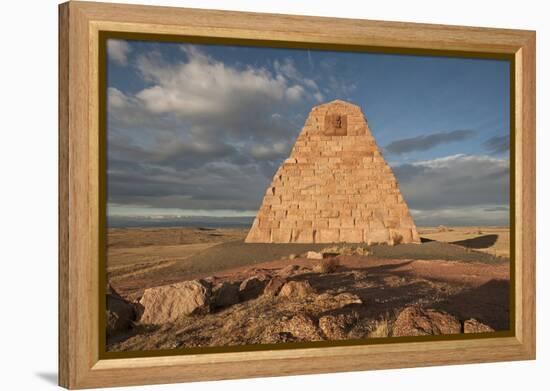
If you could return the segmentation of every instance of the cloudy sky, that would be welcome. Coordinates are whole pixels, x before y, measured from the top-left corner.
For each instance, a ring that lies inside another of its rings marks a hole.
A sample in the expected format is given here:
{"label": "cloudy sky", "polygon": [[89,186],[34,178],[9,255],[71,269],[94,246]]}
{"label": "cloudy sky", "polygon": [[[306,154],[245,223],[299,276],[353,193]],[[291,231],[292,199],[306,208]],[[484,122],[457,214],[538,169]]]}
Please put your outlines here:
{"label": "cloudy sky", "polygon": [[125,218],[193,216],[197,219],[238,218],[254,216],[275,171],[288,154],[312,106],[336,99],[344,99],[361,106],[384,157],[392,167],[417,225],[506,225],[509,219],[509,66],[508,61],[307,50],[109,40],[107,61],[108,213],[110,223]]}

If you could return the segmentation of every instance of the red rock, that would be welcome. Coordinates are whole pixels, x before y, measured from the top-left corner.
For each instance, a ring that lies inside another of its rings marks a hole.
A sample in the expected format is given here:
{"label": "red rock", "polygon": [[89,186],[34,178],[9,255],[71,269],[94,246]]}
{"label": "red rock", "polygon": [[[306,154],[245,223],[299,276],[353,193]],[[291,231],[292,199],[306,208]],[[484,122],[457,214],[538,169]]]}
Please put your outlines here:
{"label": "red rock", "polygon": [[457,318],[447,313],[430,309],[423,309],[417,306],[413,306],[406,308],[400,312],[393,326],[392,335],[396,337],[401,336],[415,336],[430,335],[453,334],[457,334],[461,333],[461,325]]}
{"label": "red rock", "polygon": [[348,322],[345,316],[341,314],[337,316],[331,315],[327,315],[319,318],[319,327],[323,332],[328,339],[333,340],[341,340],[346,338],[346,330],[348,326]]}
{"label": "red rock", "polygon": [[212,302],[215,307],[227,307],[239,303],[239,285],[226,282],[223,282],[216,285],[212,288]]}
{"label": "red rock", "polygon": [[478,321],[478,320],[472,318],[467,320],[464,323],[464,333],[477,333],[494,332],[495,330],[491,327]]}
{"label": "red rock", "polygon": [[277,295],[280,291],[284,284],[286,284],[287,280],[286,279],[281,277],[275,276],[268,283],[264,289],[263,293],[264,295],[272,297]]}
{"label": "red rock", "polygon": [[283,277],[281,278],[286,278],[293,275],[294,274],[301,268],[297,265],[291,264],[293,265],[288,265],[281,269],[277,272],[278,276]]}
{"label": "red rock", "polygon": [[316,292],[314,290],[308,281],[291,281],[284,284],[279,292],[279,296],[290,298],[303,298]]}
{"label": "red rock", "polygon": [[339,309],[349,305],[356,304],[363,304],[362,300],[356,295],[348,292],[346,292],[335,295],[328,293],[324,293],[319,295],[315,298],[315,302],[323,311],[327,311]]}
{"label": "red rock", "polygon": [[264,275],[256,275],[258,276],[253,276],[246,279],[240,284],[239,291],[240,300],[243,301],[254,299],[261,295],[268,281],[268,277]]}
{"label": "red rock", "polygon": [[130,329],[135,319],[135,313],[133,305],[131,303],[124,299],[113,290],[113,293],[107,294],[106,298],[107,304],[107,308],[106,312],[107,318],[107,335],[110,336],[126,331]]}
{"label": "red rock", "polygon": [[161,324],[169,322],[173,322],[184,316],[192,314],[209,312],[211,293],[211,288],[206,282],[198,280],[193,280],[173,284],[146,289],[139,303],[143,306],[143,312],[140,321],[145,324]]}
{"label": "red rock", "polygon": [[322,340],[322,338],[316,323],[315,319],[311,316],[307,314],[297,314],[288,321],[283,324],[283,331],[291,333],[295,337],[301,340],[311,341]]}
{"label": "red rock", "polygon": [[318,260],[323,259],[323,254],[319,252],[312,251],[308,251],[306,257],[309,259],[316,259]]}

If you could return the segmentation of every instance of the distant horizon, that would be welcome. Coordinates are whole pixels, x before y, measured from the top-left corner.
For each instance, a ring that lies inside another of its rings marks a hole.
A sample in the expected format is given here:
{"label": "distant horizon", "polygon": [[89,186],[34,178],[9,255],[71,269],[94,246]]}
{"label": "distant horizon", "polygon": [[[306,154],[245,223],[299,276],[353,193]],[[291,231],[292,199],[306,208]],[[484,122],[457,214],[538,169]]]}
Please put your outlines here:
{"label": "distant horizon", "polygon": [[[240,217],[223,217],[201,216],[120,216],[113,215],[108,217],[107,222],[107,228],[176,228],[180,227],[185,228],[243,228],[249,229],[254,219],[254,216]],[[455,227],[498,227],[509,228],[509,225],[493,224],[470,224],[466,223],[460,224],[447,225],[443,224],[416,224],[417,227],[436,227],[440,226]]]}

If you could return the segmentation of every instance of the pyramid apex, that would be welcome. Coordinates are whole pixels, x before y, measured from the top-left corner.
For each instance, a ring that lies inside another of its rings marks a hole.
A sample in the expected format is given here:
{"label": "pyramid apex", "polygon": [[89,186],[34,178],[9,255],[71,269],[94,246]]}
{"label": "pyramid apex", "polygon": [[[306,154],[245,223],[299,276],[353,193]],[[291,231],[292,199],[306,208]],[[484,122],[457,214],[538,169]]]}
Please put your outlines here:
{"label": "pyramid apex", "polygon": [[[419,243],[420,239],[412,217],[401,193],[395,176],[380,152],[360,107],[343,100],[338,99],[312,108],[289,156],[279,167],[265,193],[262,203],[245,241],[247,243],[357,243],[378,244]],[[359,210],[360,218],[356,217]]]}
{"label": "pyramid apex", "polygon": [[317,106],[315,107],[320,107],[339,106],[349,106],[357,108],[360,108],[360,106],[356,104],[340,99],[337,99],[330,101]]}

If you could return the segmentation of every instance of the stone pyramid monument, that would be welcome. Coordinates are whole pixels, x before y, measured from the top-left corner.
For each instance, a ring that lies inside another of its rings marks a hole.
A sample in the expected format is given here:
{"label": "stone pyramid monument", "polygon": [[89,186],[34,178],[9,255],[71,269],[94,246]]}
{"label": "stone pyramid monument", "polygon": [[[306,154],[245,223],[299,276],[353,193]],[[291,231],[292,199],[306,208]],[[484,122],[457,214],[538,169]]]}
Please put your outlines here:
{"label": "stone pyramid monument", "polygon": [[416,228],[392,171],[381,155],[360,107],[340,99],[314,107],[311,111],[290,155],[279,168],[266,192],[261,206],[245,241],[249,243],[333,243],[337,242],[379,244],[420,243]]}

